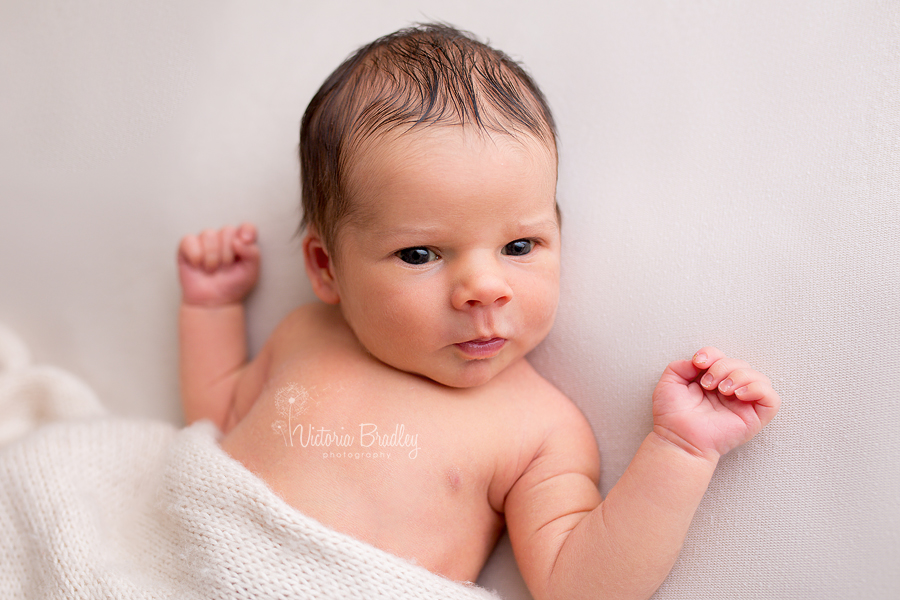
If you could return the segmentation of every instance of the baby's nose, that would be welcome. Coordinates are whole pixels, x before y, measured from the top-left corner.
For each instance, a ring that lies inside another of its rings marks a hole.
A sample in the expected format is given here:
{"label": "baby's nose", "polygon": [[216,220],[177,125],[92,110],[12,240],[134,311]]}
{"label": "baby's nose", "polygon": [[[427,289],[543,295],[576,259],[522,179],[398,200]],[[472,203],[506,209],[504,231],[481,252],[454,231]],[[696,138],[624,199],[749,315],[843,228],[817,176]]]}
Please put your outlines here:
{"label": "baby's nose", "polygon": [[503,273],[502,268],[494,258],[488,260],[472,260],[460,267],[451,297],[452,304],[458,311],[468,307],[497,305],[502,306],[512,299],[512,290]]}

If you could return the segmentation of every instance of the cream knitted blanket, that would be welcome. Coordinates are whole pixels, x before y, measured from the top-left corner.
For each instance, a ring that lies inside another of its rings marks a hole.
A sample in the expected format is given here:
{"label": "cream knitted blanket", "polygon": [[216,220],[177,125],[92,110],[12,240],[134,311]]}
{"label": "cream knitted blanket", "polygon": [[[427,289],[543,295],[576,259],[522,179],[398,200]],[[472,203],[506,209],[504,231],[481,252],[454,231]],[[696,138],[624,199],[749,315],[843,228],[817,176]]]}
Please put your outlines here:
{"label": "cream knitted blanket", "polygon": [[[204,422],[179,431],[170,424],[106,417],[90,390],[60,370],[31,366],[23,346],[0,327],[0,442],[7,442],[0,452],[0,598],[185,598],[484,599],[497,598],[482,588],[452,582],[409,562],[330,529],[290,507],[257,478],[219,448],[216,428]],[[60,412],[74,418],[50,423]]]}

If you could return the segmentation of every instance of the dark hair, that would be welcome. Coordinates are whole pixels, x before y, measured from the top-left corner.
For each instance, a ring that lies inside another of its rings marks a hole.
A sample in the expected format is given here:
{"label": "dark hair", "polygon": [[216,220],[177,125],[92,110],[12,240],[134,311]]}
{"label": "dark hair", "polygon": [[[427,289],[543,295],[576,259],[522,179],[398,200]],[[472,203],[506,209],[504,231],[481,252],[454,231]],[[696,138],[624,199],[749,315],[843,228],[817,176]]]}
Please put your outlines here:
{"label": "dark hair", "polygon": [[300,152],[303,214],[301,229],[310,224],[317,229],[329,251],[333,254],[337,227],[350,210],[345,181],[349,160],[360,143],[374,135],[395,129],[437,124],[472,125],[483,130],[511,135],[532,134],[556,148],[556,128],[550,109],[541,91],[520,65],[503,53],[479,41],[471,34],[443,24],[421,24],[380,38],[356,51],[329,76],[312,99],[303,116],[300,133]]}

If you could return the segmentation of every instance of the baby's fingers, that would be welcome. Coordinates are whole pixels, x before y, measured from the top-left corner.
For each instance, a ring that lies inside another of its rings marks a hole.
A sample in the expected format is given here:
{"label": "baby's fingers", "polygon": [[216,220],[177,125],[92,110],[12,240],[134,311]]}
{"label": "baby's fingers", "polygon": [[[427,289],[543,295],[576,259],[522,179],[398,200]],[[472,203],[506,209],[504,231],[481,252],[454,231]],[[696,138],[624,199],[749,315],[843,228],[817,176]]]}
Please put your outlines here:
{"label": "baby's fingers", "polygon": [[259,249],[256,243],[257,234],[256,229],[252,224],[244,223],[240,227],[233,231],[233,235],[230,245],[236,258],[244,260],[256,260],[259,256]]}
{"label": "baby's fingers", "polygon": [[772,420],[780,408],[781,400],[779,395],[772,387],[768,380],[762,381],[757,380],[750,383],[735,390],[735,397],[742,402],[752,403],[762,426],[764,426]]}
{"label": "baby's fingers", "polygon": [[709,346],[706,346],[695,353],[691,360],[692,364],[697,368],[701,370],[708,369],[713,364],[719,360],[725,358],[725,354],[717,348]]}
{"label": "baby's fingers", "polygon": [[754,381],[736,388],[733,393],[736,398],[745,402],[758,402],[766,399],[772,390],[770,386],[766,383],[758,381]]}
{"label": "baby's fingers", "polygon": [[180,242],[178,250],[179,259],[185,263],[192,267],[200,267],[204,258],[204,252],[198,236],[194,235],[186,235]]}
{"label": "baby's fingers", "polygon": [[216,230],[208,229],[200,233],[200,241],[203,248],[204,257],[203,262],[204,269],[208,272],[214,272],[225,260],[223,253],[223,242],[221,232]]}
{"label": "baby's fingers", "polygon": [[768,384],[769,380],[762,374],[750,368],[736,368],[733,371],[726,373],[717,386],[719,392],[729,395],[750,384],[757,381],[761,381]]}
{"label": "baby's fingers", "polygon": [[237,240],[237,230],[232,226],[225,226],[220,232],[221,252],[220,257],[222,265],[227,266],[233,263],[235,259]]}
{"label": "baby's fingers", "polygon": [[245,244],[251,244],[256,241],[257,233],[255,226],[250,223],[244,223],[239,226],[236,232],[239,240]]}
{"label": "baby's fingers", "polygon": [[[706,371],[701,377],[699,382],[702,387],[707,390],[714,390],[718,388],[722,393],[727,393],[727,390],[732,390],[750,381],[748,374],[752,372],[747,363],[741,360],[723,357],[710,364]],[[725,383],[726,389],[721,388]]]}

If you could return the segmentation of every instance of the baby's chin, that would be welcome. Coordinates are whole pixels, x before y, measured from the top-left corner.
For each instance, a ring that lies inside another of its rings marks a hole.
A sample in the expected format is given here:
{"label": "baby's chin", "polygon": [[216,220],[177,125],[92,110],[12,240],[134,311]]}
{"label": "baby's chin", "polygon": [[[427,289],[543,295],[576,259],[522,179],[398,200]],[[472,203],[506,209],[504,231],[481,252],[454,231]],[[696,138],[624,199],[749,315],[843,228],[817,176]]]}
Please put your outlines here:
{"label": "baby's chin", "polygon": [[439,353],[431,360],[421,358],[417,360],[409,360],[409,356],[402,353],[382,352],[384,348],[362,346],[371,357],[391,368],[429,381],[442,386],[460,389],[475,388],[486,384],[515,364],[525,359],[525,354],[532,349],[533,345],[525,347],[518,343],[513,343],[502,349],[498,355],[483,359],[469,358]]}
{"label": "baby's chin", "polygon": [[418,370],[411,369],[406,372],[425,378],[437,384],[452,388],[463,389],[479,387],[488,383],[509,367],[513,363],[523,358],[521,357],[514,357],[498,360],[499,356],[492,359],[469,360],[457,367],[444,369],[436,368],[432,369],[426,368]]}

